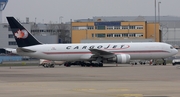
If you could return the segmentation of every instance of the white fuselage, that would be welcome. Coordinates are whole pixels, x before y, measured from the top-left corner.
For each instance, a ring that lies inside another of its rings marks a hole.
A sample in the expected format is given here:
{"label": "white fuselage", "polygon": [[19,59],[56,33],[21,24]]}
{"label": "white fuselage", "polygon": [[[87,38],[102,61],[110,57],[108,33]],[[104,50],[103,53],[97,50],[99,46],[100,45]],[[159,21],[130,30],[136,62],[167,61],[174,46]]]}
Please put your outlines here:
{"label": "white fuselage", "polygon": [[141,43],[95,43],[77,44],[46,44],[31,46],[27,47],[23,47],[23,48],[32,50],[37,52],[25,53],[26,52],[20,53],[22,52],[16,52],[20,55],[24,55],[42,59],[54,60],[59,61],[71,61],[82,60],[82,57],[85,55],[92,55],[91,51],[88,49],[97,49],[109,52],[113,52],[115,54],[129,54],[131,59],[131,60],[140,59],[153,59],[166,58],[175,55],[177,52],[177,50],[173,48],[171,48],[172,46],[168,44],[164,43],[154,42],[145,42]]}

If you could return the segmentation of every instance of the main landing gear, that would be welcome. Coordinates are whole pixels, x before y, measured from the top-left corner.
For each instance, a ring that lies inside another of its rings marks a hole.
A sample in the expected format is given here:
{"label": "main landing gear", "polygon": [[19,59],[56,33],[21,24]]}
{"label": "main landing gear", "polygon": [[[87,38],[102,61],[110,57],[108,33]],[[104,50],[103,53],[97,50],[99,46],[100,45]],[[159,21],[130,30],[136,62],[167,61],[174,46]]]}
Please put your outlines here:
{"label": "main landing gear", "polygon": [[47,63],[41,65],[45,68],[54,68],[56,66],[53,64],[45,64]]}
{"label": "main landing gear", "polygon": [[153,60],[153,65],[166,65],[166,61],[163,57],[162,60]]}
{"label": "main landing gear", "polygon": [[68,62],[64,63],[64,66],[69,67],[73,65],[78,65],[82,67],[103,67],[103,63],[102,62],[98,63],[86,62],[81,61],[78,61],[74,62]]}
{"label": "main landing gear", "polygon": [[103,63],[82,63],[81,66],[84,67],[103,67]]}

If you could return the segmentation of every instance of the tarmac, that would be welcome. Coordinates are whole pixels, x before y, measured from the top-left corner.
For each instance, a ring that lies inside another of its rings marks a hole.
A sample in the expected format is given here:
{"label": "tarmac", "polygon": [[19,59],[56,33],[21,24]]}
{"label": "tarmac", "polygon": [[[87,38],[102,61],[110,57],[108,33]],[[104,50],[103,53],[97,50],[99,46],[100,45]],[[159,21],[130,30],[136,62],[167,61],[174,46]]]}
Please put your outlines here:
{"label": "tarmac", "polygon": [[69,67],[59,66],[55,66],[55,68],[45,68],[37,66],[11,66],[0,67],[0,97],[180,97],[180,69],[175,66],[170,65],[164,66],[136,65],[132,66],[128,64],[122,64],[117,66],[113,64],[113,65],[110,64],[103,67],[83,67],[75,66]]}

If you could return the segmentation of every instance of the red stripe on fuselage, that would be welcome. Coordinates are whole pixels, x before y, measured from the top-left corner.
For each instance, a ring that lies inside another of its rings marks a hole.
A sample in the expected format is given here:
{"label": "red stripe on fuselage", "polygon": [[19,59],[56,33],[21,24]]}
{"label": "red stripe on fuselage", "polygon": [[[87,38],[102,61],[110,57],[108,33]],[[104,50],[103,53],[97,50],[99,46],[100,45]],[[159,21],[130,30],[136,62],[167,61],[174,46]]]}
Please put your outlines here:
{"label": "red stripe on fuselage", "polygon": [[[126,54],[135,53],[165,53],[163,52],[168,53],[170,52],[167,51],[158,50],[156,51],[108,51],[116,54],[117,53],[128,53]],[[91,52],[42,52],[45,54],[91,54]]]}

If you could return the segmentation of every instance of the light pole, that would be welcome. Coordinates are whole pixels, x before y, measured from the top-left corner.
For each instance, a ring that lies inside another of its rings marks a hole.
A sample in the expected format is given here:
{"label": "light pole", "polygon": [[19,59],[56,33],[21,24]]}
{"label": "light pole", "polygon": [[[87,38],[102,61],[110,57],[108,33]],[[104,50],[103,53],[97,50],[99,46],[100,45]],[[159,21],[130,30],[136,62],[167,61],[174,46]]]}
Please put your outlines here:
{"label": "light pole", "polygon": [[[161,30],[161,23],[160,23],[160,4],[162,3],[160,1],[158,2],[158,23],[159,23],[160,29],[161,31],[163,31]],[[160,41],[162,41],[162,38],[161,39]],[[162,35],[160,37],[162,37]],[[161,33],[162,33],[162,32]]]}
{"label": "light pole", "polygon": [[155,21],[154,34],[154,40],[156,43],[156,0],[154,0],[155,6]]}
{"label": "light pole", "polygon": [[38,18],[35,18],[35,25],[36,23],[36,19]]}
{"label": "light pole", "polygon": [[62,20],[63,16],[60,16],[59,19],[59,23],[62,23]]}
{"label": "light pole", "polygon": [[161,2],[158,2],[158,21],[160,25],[160,6]]}

